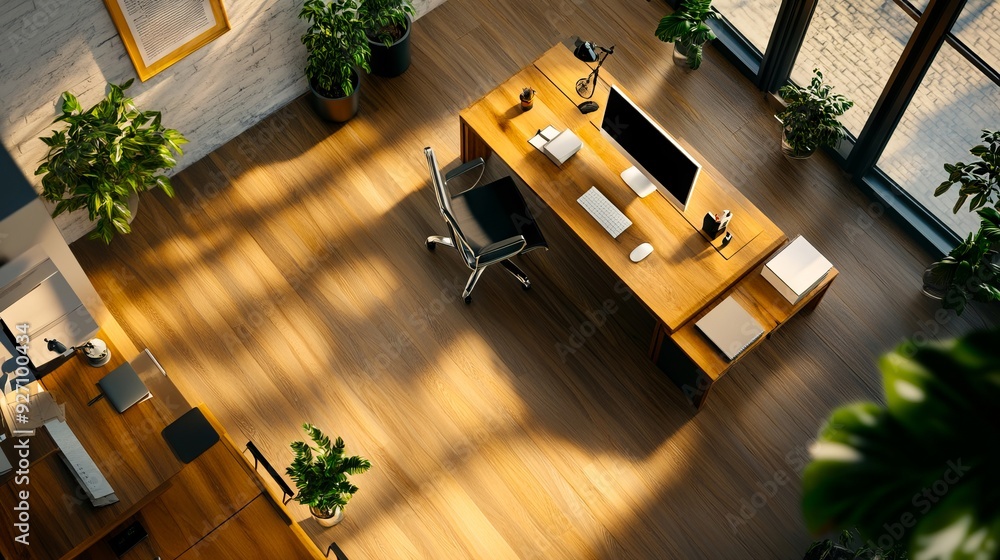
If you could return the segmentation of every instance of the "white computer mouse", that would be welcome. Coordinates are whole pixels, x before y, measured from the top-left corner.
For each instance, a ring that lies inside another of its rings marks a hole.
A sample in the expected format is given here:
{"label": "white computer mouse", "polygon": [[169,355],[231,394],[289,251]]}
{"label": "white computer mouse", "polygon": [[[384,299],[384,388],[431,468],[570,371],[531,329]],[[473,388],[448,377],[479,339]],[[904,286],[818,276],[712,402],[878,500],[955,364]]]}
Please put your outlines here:
{"label": "white computer mouse", "polygon": [[642,243],[633,250],[630,254],[630,260],[635,263],[640,262],[653,252],[653,246],[649,243]]}

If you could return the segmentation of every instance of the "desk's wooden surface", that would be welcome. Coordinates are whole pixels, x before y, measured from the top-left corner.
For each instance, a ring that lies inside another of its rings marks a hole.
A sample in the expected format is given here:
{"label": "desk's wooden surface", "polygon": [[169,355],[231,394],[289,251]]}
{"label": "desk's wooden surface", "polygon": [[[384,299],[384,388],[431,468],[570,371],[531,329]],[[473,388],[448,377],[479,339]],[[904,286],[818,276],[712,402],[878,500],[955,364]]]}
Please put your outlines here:
{"label": "desk's wooden surface", "polygon": [[[461,113],[464,159],[492,152],[505,161],[518,176],[536,192],[545,204],[598,256],[673,333],[757,266],[787,239],[776,226],[709,165],[706,158],[678,139],[704,166],[686,214],[681,212],[658,194],[640,200],[622,181],[618,174],[631,165],[600,134],[594,114],[582,115],[576,107],[575,81],[589,72],[589,66],[575,58],[565,46],[557,45]],[[527,139],[547,125],[571,129],[583,140],[584,148],[559,168],[555,166],[541,153],[528,144]],[[592,186],[597,186],[634,224],[615,240],[578,204],[576,199]],[[736,239],[731,247],[719,251],[700,232],[701,217],[708,210],[720,211],[726,207],[735,211],[732,226]],[[517,101],[520,90],[529,86],[539,91],[532,111],[522,112]],[[637,265],[629,260],[629,253],[642,242],[652,243],[655,252]],[[602,69],[602,83],[594,99],[603,105],[609,83],[615,80]]]}
{"label": "desk's wooden surface", "polygon": [[[115,558],[104,538],[134,519],[141,522],[151,537],[123,557],[128,560],[143,558],[219,558],[224,557],[323,558],[319,551],[257,477],[224,429],[205,407],[201,408],[223,440],[186,466],[176,458],[160,431],[192,407],[175,386],[151,361],[148,368],[132,363],[153,396],[120,414],[104,398],[89,406],[87,402],[98,393],[97,381],[120,364],[135,357],[136,351],[127,339],[120,344],[129,350],[120,351],[115,338],[102,331],[98,336],[108,342],[113,359],[102,368],[89,367],[79,354],[41,380],[44,386],[66,409],[66,420],[120,499],[113,505],[96,508],[78,491],[76,483],[43,427],[30,439],[38,452],[30,464],[30,484],[23,485],[12,479],[0,482],[0,555],[7,559]],[[20,490],[29,490],[30,518],[29,547],[14,543],[14,508]]]}
{"label": "desk's wooden surface", "polygon": [[[54,449],[30,464],[29,484],[23,485],[9,479],[0,489],[0,548],[7,559],[39,559],[72,557],[90,546],[128,516],[133,514],[163,491],[182,466],[161,436],[160,431],[191,407],[171,382],[157,371],[137,372],[155,396],[119,414],[105,398],[88,407],[87,402],[99,393],[96,382],[132,355],[123,355],[111,338],[102,332],[97,335],[108,343],[113,358],[107,365],[97,368],[90,367],[79,353],[41,381],[58,402],[66,404],[66,421],[113,488],[119,502],[97,509],[81,494],[70,472]],[[19,502],[18,493],[22,490],[29,490],[30,520],[30,546],[14,545],[13,505]],[[32,439],[49,450],[44,427]]]}

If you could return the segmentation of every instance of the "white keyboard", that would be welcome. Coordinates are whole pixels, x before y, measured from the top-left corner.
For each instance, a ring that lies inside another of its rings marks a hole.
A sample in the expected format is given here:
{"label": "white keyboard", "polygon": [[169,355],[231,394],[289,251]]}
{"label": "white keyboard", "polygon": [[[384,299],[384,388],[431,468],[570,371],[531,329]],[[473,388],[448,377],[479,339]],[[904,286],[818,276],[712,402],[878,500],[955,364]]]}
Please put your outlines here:
{"label": "white keyboard", "polygon": [[627,217],[602,193],[594,186],[581,196],[577,200],[588,212],[612,237],[616,238],[626,229],[632,225],[632,221]]}

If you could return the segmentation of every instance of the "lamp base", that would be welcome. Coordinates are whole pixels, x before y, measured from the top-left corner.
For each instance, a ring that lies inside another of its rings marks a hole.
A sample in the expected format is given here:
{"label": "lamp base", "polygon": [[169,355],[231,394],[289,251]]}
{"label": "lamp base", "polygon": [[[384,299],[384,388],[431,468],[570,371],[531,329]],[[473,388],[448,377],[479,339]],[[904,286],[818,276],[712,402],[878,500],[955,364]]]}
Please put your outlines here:
{"label": "lamp base", "polygon": [[105,342],[99,338],[94,338],[87,343],[87,347],[81,347],[89,365],[93,367],[100,367],[108,363],[111,357],[111,353]]}

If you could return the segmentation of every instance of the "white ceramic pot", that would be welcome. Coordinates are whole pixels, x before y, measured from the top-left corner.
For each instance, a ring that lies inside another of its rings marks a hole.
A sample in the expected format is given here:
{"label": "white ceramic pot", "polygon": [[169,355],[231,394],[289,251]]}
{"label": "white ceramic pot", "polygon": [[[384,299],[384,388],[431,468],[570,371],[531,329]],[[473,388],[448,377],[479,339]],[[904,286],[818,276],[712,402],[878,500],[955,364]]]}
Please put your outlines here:
{"label": "white ceramic pot", "polygon": [[320,525],[324,527],[332,527],[340,523],[344,517],[342,509],[338,507],[332,512],[324,511],[311,507],[310,508],[310,512]]}

